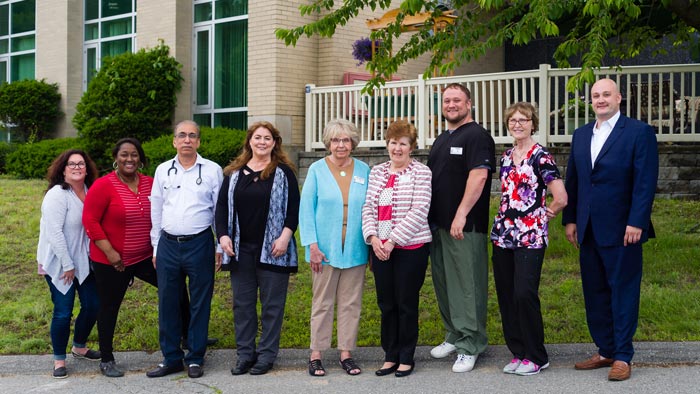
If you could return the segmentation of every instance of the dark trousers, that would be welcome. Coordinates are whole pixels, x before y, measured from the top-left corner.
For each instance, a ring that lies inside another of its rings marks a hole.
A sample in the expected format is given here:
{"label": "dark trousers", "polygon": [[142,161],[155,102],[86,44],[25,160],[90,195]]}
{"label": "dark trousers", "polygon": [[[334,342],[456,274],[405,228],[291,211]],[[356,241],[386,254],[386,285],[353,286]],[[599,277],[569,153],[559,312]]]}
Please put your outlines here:
{"label": "dark trousers", "polygon": [[429,249],[427,244],[419,248],[411,250],[399,249],[392,250],[389,261],[380,261],[372,251],[372,264],[377,295],[377,301],[381,314],[381,342],[385,355],[385,361],[404,364],[412,364],[419,333],[418,321],[419,293],[424,282],[428,261]]}
{"label": "dark trousers", "polygon": [[55,360],[66,360],[66,350],[70,334],[70,327],[76,292],[78,293],[80,304],[80,311],[75,321],[73,339],[73,345],[79,348],[85,347],[89,335],[96,322],[99,308],[99,301],[97,293],[94,274],[90,272],[81,285],[76,277],[65,295],[54,286],[51,276],[45,275],[51,294],[51,298],[54,305],[50,330],[53,352]]}
{"label": "dark trousers", "polygon": [[529,249],[525,248],[511,249],[506,249],[494,246],[492,257],[494,277],[505,341],[510,351],[516,358],[529,360],[540,366],[548,363],[548,355],[544,345],[544,333],[540,302],[538,292],[545,249]]}
{"label": "dark trousers", "polygon": [[[230,275],[231,284],[233,295],[233,303],[234,325],[238,359],[248,361],[257,359],[267,363],[274,363],[278,353],[289,279],[289,273],[275,272],[258,268],[257,259],[259,246],[252,244],[240,243],[238,261],[232,264]],[[258,330],[257,299],[258,288],[260,293],[261,311],[261,322],[262,330],[256,351],[255,341]]]}
{"label": "dark trousers", "polygon": [[616,247],[602,247],[597,245],[591,232],[587,230],[580,248],[580,266],[588,327],[592,338],[598,347],[600,356],[630,363],[634,353],[632,340],[637,327],[642,273],[642,243]]}
{"label": "dark trousers", "polygon": [[[163,234],[159,239],[156,262],[156,269],[158,281],[159,309],[159,339],[165,365],[172,366],[182,362],[184,357],[185,363],[203,365],[206,351],[212,296],[214,287],[215,255],[214,239],[211,231],[205,231],[186,241],[171,240]],[[183,308],[181,294],[185,286],[187,277],[190,300],[189,311],[191,318],[188,326],[184,328],[181,316]],[[187,337],[188,353],[185,355],[181,347],[181,334],[183,330],[188,333]]]}
{"label": "dark trousers", "polygon": [[[133,282],[134,276],[156,287],[158,287],[156,271],[153,267],[151,257],[135,264],[126,266],[124,271],[120,272],[110,265],[91,261],[91,266],[95,275],[97,291],[100,303],[97,321],[100,349],[102,356],[102,362],[114,361],[113,350],[113,341],[116,324],[120,307],[127,289]],[[187,303],[187,290],[183,288],[179,294]],[[184,321],[189,321],[189,312],[181,316]]]}

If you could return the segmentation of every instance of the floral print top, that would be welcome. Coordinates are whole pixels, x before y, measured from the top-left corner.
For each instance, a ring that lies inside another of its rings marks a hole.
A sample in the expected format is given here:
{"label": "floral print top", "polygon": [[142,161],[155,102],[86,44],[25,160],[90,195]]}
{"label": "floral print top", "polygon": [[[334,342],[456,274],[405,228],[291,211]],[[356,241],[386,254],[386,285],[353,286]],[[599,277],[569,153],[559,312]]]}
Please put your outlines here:
{"label": "floral print top", "polygon": [[548,219],[546,215],[546,206],[547,184],[561,176],[552,155],[536,142],[519,165],[513,162],[513,149],[506,150],[501,158],[500,178],[502,195],[500,205],[494,221],[490,237],[495,246],[508,249],[523,248],[537,249],[546,247],[548,242]]}

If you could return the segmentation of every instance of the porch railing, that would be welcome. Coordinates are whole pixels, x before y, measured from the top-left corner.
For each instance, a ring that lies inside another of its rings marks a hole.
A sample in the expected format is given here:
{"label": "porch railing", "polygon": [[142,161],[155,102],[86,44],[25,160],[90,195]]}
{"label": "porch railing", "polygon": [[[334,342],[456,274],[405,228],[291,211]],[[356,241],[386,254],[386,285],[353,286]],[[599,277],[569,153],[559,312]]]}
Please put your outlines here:
{"label": "porch railing", "polygon": [[[429,147],[446,126],[441,110],[443,88],[453,82],[462,83],[470,89],[472,96],[472,114],[475,120],[490,131],[496,143],[511,143],[502,113],[512,102],[525,101],[536,104],[540,123],[536,138],[541,144],[570,143],[574,129],[594,120],[594,114],[590,105],[590,86],[586,85],[583,90],[572,93],[566,91],[566,84],[579,69],[554,69],[542,64],[538,70],[482,74],[424,79],[420,76],[415,80],[392,81],[368,95],[361,92],[363,85],[344,85],[320,87],[306,85],[306,150],[323,149],[322,134],[325,123],[336,118],[347,119],[356,125],[360,134],[360,147],[385,147],[384,135],[389,124],[397,119],[408,119],[417,127],[419,148]],[[683,141],[700,142],[700,64],[683,65],[632,66],[617,70],[601,70],[598,75],[616,80],[623,97],[621,113],[649,123],[656,129],[658,141],[678,142]]]}

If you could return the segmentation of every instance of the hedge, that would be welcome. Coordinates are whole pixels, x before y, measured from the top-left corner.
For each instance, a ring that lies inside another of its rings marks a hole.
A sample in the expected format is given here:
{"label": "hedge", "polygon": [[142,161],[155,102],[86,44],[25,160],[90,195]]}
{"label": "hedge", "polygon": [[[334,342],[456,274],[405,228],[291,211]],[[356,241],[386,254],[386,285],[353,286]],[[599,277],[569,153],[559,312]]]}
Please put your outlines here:
{"label": "hedge", "polygon": [[[45,178],[47,170],[52,161],[62,152],[68,149],[85,149],[84,139],[76,138],[62,138],[41,141],[36,143],[26,144],[8,144],[5,169],[8,174],[21,178]],[[202,156],[215,162],[224,167],[237,155],[245,139],[245,131],[222,128],[214,128],[202,127],[201,138],[201,144],[198,151]],[[142,144],[149,163],[143,170],[144,174],[153,175],[158,164],[170,160],[175,156],[176,152],[173,146],[173,137],[171,133],[154,139]],[[0,145],[0,164],[6,147]],[[102,149],[111,152],[112,146]],[[111,168],[102,171],[107,173]]]}
{"label": "hedge", "polygon": [[[235,157],[237,156],[241,147],[245,140],[246,132],[244,131],[225,128],[217,128],[201,127],[201,142],[197,152],[203,157],[213,161],[224,167]],[[149,175],[153,176],[158,165],[163,162],[174,159],[176,152],[173,146],[173,135],[169,134],[157,138],[143,144],[143,147],[150,164],[144,168],[143,172]]]}

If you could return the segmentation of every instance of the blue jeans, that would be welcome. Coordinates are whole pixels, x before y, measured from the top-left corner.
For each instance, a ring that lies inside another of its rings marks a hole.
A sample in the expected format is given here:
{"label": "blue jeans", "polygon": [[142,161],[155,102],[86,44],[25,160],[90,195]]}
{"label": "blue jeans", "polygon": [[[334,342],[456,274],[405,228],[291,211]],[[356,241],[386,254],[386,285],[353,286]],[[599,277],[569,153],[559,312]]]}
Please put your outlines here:
{"label": "blue jeans", "polygon": [[44,275],[51,292],[51,297],[54,307],[50,330],[54,360],[65,360],[70,330],[70,326],[74,304],[76,289],[80,300],[80,311],[75,321],[73,341],[73,346],[80,348],[86,347],[88,337],[96,322],[99,306],[99,300],[97,294],[94,276],[91,272],[81,285],[76,278],[67,293],[63,294],[53,285],[51,277]]}

